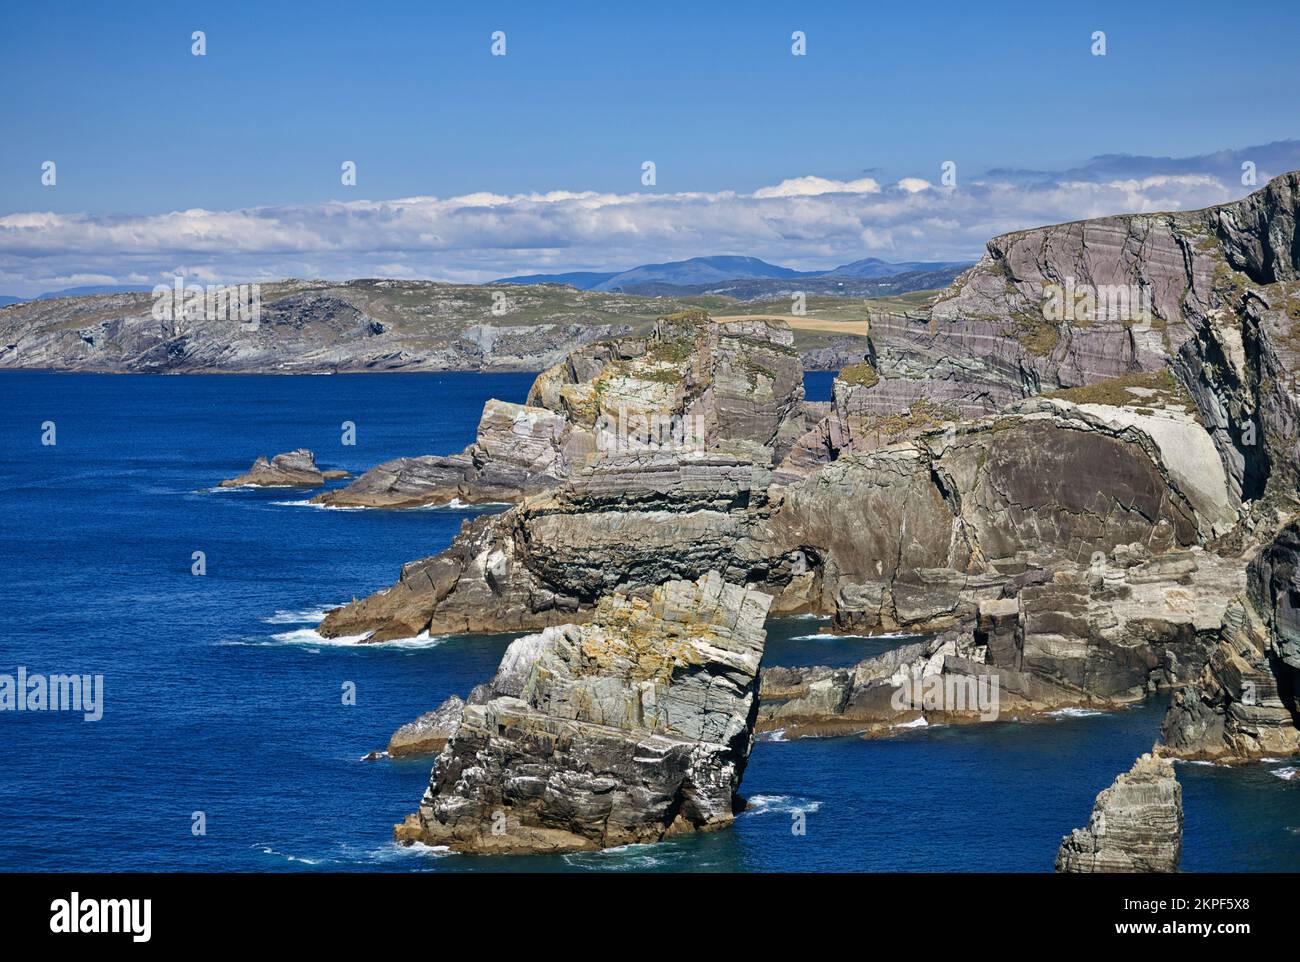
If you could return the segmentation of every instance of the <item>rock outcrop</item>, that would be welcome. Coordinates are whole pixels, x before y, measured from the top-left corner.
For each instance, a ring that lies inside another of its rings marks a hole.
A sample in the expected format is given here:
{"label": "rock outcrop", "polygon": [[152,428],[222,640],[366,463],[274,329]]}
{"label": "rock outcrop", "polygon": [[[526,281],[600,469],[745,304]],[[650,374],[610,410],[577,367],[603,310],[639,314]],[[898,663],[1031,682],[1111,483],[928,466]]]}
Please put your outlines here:
{"label": "rock outcrop", "polygon": [[658,319],[648,337],[602,342],[582,350],[539,375],[524,406],[492,400],[485,405],[475,442],[460,455],[401,458],[376,466],[344,489],[323,494],[315,500],[337,506],[403,507],[514,502],[554,486],[581,469],[593,454],[652,458],[661,451],[716,451],[746,444],[749,458],[767,465],[807,429],[801,363],[793,348],[793,334],[782,321],[760,320],[713,322],[705,312],[693,311]]}
{"label": "rock outcrop", "polygon": [[386,749],[388,756],[394,758],[429,755],[435,755],[441,752],[462,721],[466,702],[453,694],[435,709],[398,728],[391,738]]}
{"label": "rock outcrop", "polygon": [[1088,825],[1063,838],[1055,863],[1056,871],[1071,873],[1152,873],[1177,871],[1181,855],[1183,822],[1182,793],[1171,762],[1156,755],[1146,754],[1138,759],[1129,772],[1119,775],[1114,783],[1098,795]]}
{"label": "rock outcrop", "polygon": [[476,853],[564,852],[655,841],[680,832],[713,830],[731,824],[751,743],[758,702],[757,682],[770,597],[726,582],[715,572],[693,582],[673,581],[657,587],[646,600],[615,594],[602,600],[588,625],[561,625],[512,642],[493,681],[472,694],[459,727],[437,759],[420,809],[395,829],[397,839]]}
{"label": "rock outcrop", "polygon": [[1249,564],[1245,589],[1226,612],[1203,670],[1176,694],[1162,725],[1162,754],[1185,758],[1233,762],[1266,756],[1300,754],[1300,707],[1297,703],[1300,653],[1300,522],[1291,522]]}
{"label": "rock outcrop", "polygon": [[385,462],[369,470],[347,486],[315,496],[314,501],[328,505],[397,508],[459,504],[512,503],[556,484],[569,473],[574,462],[581,460],[594,449],[595,439],[592,432],[573,427],[564,417],[546,409],[491,400],[484,407],[475,442],[457,455],[408,457]]}
{"label": "rock outcrop", "polygon": [[266,456],[258,456],[247,473],[220,482],[220,487],[239,487],[246,486],[269,487],[321,487],[325,481],[346,477],[347,471],[335,470],[323,471],[317,467],[313,452],[306,449],[297,449],[279,454],[268,460]]}

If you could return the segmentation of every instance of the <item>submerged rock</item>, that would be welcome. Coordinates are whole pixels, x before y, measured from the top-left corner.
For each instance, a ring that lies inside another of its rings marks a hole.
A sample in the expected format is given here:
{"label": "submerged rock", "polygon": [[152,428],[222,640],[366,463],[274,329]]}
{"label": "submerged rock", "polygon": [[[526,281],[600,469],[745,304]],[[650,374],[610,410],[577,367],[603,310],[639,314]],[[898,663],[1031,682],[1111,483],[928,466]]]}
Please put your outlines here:
{"label": "submerged rock", "polygon": [[725,582],[716,572],[692,582],[676,581],[659,586],[645,599],[614,594],[600,602],[588,626],[563,625],[512,642],[493,681],[472,693],[460,725],[437,760],[419,810],[394,829],[397,840],[481,853],[563,852],[656,841],[679,832],[712,830],[731,824],[752,740],[769,597]]}
{"label": "submerged rock", "polygon": [[264,487],[321,487],[325,481],[346,477],[347,471],[335,470],[323,471],[316,466],[313,452],[307,449],[296,449],[289,452],[278,454],[268,460],[266,456],[258,456],[247,473],[220,482],[221,487],[259,486]]}
{"label": "submerged rock", "polygon": [[1119,775],[1113,784],[1098,795],[1089,824],[1063,838],[1055,863],[1055,871],[1070,873],[1140,873],[1177,871],[1181,855],[1183,819],[1181,790],[1171,761],[1146,753],[1136,761],[1129,772]]}

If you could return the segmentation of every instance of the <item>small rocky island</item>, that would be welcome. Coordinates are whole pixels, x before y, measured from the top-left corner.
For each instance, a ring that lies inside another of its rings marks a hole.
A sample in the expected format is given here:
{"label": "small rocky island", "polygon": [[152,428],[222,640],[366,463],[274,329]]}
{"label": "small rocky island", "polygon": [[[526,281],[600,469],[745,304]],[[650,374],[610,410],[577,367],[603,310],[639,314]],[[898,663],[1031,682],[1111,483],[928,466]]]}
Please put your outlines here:
{"label": "small rocky island", "polygon": [[1153,754],[1145,754],[1138,759],[1129,771],[1118,776],[1113,784],[1098,795],[1089,823],[1063,839],[1055,863],[1056,871],[1070,873],[1123,873],[1176,872],[1181,858],[1183,818],[1181,789],[1170,761]]}
{"label": "small rocky island", "polygon": [[313,451],[301,448],[289,452],[278,454],[269,459],[264,455],[258,456],[247,473],[220,482],[220,487],[321,487],[326,481],[347,477],[349,472],[338,470],[322,470],[317,467]]}
{"label": "small rocky island", "polygon": [[567,852],[657,841],[674,834],[729,826],[739,805],[738,792],[751,747],[758,704],[758,673],[765,642],[764,623],[772,598],[760,592],[726,583],[713,571],[694,582],[672,581],[655,588],[645,599],[614,594],[602,600],[586,625],[555,626],[512,642],[494,678],[471,693],[459,725],[435,763],[429,785],[418,811],[394,829],[398,840],[472,853]]}

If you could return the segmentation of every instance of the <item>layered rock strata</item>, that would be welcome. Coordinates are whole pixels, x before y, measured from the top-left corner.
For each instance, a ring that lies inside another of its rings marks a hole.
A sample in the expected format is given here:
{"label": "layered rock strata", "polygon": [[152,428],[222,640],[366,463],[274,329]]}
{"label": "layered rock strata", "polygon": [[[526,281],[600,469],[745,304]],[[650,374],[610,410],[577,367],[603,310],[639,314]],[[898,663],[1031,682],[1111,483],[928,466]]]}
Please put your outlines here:
{"label": "layered rock strata", "polygon": [[560,415],[545,409],[491,400],[484,407],[475,442],[457,455],[407,457],[385,462],[367,471],[347,486],[315,496],[314,502],[335,506],[397,508],[515,502],[528,495],[558,484],[571,468],[593,450],[595,441],[591,432],[575,428]]}
{"label": "layered rock strata", "polygon": [[1246,588],[1227,610],[1201,674],[1176,693],[1162,726],[1162,753],[1176,757],[1229,762],[1300,753],[1300,706],[1297,702],[1297,682],[1300,671],[1300,522],[1292,522],[1261,550],[1248,567]]}
{"label": "layered rock strata", "polygon": [[492,683],[474,690],[457,730],[438,757],[420,809],[395,829],[397,839],[471,852],[513,853],[574,851],[656,841],[680,832],[713,830],[731,824],[750,747],[758,703],[757,682],[770,597],[727,583],[715,572],[694,582],[672,581],[658,587],[644,600],[616,594],[602,600],[589,624],[557,626],[512,642]]}
{"label": "layered rock strata", "polygon": [[1114,783],[1098,795],[1089,823],[1063,838],[1055,863],[1056,871],[1068,873],[1152,873],[1177,871],[1181,855],[1183,822],[1182,793],[1171,761],[1146,753],[1138,759],[1129,771],[1118,776]]}

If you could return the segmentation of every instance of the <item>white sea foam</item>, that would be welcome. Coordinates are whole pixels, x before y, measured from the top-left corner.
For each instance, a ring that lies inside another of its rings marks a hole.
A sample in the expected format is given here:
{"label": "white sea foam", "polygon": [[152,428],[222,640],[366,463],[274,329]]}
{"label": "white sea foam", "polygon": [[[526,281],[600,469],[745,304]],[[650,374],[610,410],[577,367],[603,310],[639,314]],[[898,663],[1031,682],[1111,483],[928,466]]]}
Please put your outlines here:
{"label": "white sea foam", "polygon": [[322,864],[326,859],[314,859],[292,855],[287,853],[280,852],[267,845],[255,846],[260,848],[263,854],[275,856],[291,862],[297,862],[314,866]]}
{"label": "white sea foam", "polygon": [[401,860],[408,860],[414,857],[425,858],[431,856],[440,857],[452,854],[448,846],[432,846],[422,842],[415,842],[410,845],[403,845],[393,840],[375,849],[357,850],[346,844],[342,846],[342,854],[340,861],[353,864],[366,863],[386,863]]}
{"label": "white sea foam", "polygon": [[891,726],[892,729],[906,729],[928,727],[929,723],[925,717],[921,716],[911,721],[897,724]]}
{"label": "white sea foam", "polygon": [[274,501],[269,503],[278,506],[294,506],[325,510],[348,511],[357,511],[366,510],[365,506],[339,505],[335,505],[319,503],[315,503],[308,499],[302,499],[300,500]]}
{"label": "white sea foam", "polygon": [[[357,646],[368,638],[370,633],[342,636],[335,638],[326,638],[313,628],[300,628],[285,632],[273,634],[272,639],[277,642],[290,645]],[[448,635],[431,636],[425,631],[414,637],[394,639],[366,644],[367,647],[410,648],[414,649],[435,647],[445,641]]]}
{"label": "white sea foam", "polygon": [[325,617],[329,610],[340,606],[340,604],[335,604],[297,610],[277,610],[274,614],[259,619],[268,624],[319,624]]}
{"label": "white sea foam", "polygon": [[491,508],[508,508],[512,506],[510,502],[485,502],[465,503],[458,498],[454,498],[445,504],[419,506],[416,510],[450,511],[455,510],[479,510]]}
{"label": "white sea foam", "polygon": [[912,634],[880,634],[872,635],[850,634],[835,634],[823,632],[792,636],[789,640],[849,640],[880,641],[897,640],[920,637]]}
{"label": "white sea foam", "polygon": [[1285,780],[1295,780],[1299,771],[1295,767],[1288,766],[1272,770],[1270,774]]}
{"label": "white sea foam", "polygon": [[781,728],[768,732],[760,733],[756,736],[757,740],[771,742],[784,742],[789,740],[786,737],[785,729]]}
{"label": "white sea foam", "polygon": [[812,799],[805,799],[788,795],[778,795],[758,794],[747,798],[747,805],[741,816],[775,813],[793,814],[797,812],[804,813],[814,813],[820,810],[820,802]]}
{"label": "white sea foam", "polygon": [[1050,711],[1045,713],[1048,717],[1061,718],[1073,718],[1092,717],[1106,714],[1105,712],[1095,709],[1091,709],[1075,707],[1068,707]]}
{"label": "white sea foam", "polygon": [[618,871],[654,869],[665,861],[663,855],[666,850],[655,843],[635,843],[615,846],[592,852],[569,853],[562,856],[563,860],[570,865]]}

